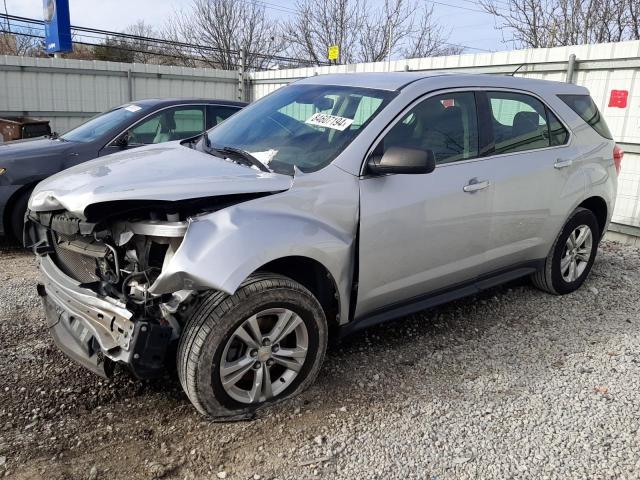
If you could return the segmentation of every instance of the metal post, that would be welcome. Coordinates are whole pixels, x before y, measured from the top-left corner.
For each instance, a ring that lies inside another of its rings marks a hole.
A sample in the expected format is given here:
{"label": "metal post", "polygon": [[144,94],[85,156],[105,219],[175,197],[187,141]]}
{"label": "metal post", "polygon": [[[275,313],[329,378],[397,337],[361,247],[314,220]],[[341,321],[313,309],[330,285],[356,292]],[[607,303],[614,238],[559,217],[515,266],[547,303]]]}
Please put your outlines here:
{"label": "metal post", "polygon": [[391,71],[391,57],[392,41],[393,29],[391,25],[390,24],[390,29],[389,33],[387,49],[388,49],[387,55],[388,67],[388,71]]}
{"label": "metal post", "polygon": [[131,69],[127,70],[128,93],[128,100],[129,102],[133,101],[134,97],[133,86],[133,73]]}
{"label": "metal post", "polygon": [[576,55],[572,53],[569,57],[567,65],[566,78],[566,83],[573,83],[573,79],[576,66]]}
{"label": "metal post", "polygon": [[238,94],[237,98],[241,101],[246,101],[246,93],[245,88],[246,84],[245,81],[246,59],[246,51],[244,47],[240,51],[240,61],[238,75]]}

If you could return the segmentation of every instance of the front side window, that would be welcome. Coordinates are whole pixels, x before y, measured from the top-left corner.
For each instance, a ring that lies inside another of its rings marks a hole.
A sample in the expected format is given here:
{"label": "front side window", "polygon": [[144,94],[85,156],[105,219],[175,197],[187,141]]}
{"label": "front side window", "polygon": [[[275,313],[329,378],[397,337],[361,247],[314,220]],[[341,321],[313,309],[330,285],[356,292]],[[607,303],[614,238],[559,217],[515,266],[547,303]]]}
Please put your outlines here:
{"label": "front side window", "polygon": [[474,158],[478,156],[478,129],[475,97],[472,92],[456,92],[431,97],[423,101],[409,111],[385,136],[382,142],[377,148],[383,150],[376,153],[383,154],[389,147],[400,147],[432,151],[437,164],[447,163]]}
{"label": "front side window", "polygon": [[305,172],[316,171],[331,163],[344,149],[387,104],[396,92],[355,87],[327,85],[303,85],[289,86],[276,91],[237,113],[209,132],[209,143],[213,149],[233,148],[247,152],[274,171],[280,173],[293,174],[294,166]]}
{"label": "front side window", "polygon": [[500,154],[531,150],[564,144],[568,139],[568,132],[559,120],[548,109],[540,100],[528,95],[509,92],[487,92],[495,147],[495,154]]}
{"label": "front side window", "polygon": [[205,130],[204,117],[204,108],[197,106],[187,106],[164,109],[154,114],[129,130],[128,135],[128,141],[129,145],[139,145],[154,144],[183,139],[201,134]]}
{"label": "front side window", "polygon": [[86,143],[97,139],[106,133],[122,124],[120,128],[124,128],[138,113],[141,109],[136,106],[130,106],[128,107],[120,107],[96,116],[79,126],[62,135],[61,138],[68,141]]}

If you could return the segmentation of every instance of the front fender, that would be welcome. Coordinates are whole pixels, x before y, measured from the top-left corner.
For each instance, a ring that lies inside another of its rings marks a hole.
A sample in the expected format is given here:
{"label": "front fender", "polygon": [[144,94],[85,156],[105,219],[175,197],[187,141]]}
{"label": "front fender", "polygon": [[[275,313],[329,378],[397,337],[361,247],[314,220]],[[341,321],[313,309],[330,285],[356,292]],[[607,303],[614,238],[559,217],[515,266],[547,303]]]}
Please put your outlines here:
{"label": "front fender", "polygon": [[332,181],[317,181],[312,174],[304,176],[288,191],[233,206],[192,220],[182,243],[150,289],[150,293],[161,294],[186,289],[190,290],[213,289],[232,294],[249,275],[271,261],[290,256],[308,257],[322,264],[335,279],[341,300],[341,318],[347,318],[348,301],[351,288],[358,213],[358,179],[344,172],[335,176]]}

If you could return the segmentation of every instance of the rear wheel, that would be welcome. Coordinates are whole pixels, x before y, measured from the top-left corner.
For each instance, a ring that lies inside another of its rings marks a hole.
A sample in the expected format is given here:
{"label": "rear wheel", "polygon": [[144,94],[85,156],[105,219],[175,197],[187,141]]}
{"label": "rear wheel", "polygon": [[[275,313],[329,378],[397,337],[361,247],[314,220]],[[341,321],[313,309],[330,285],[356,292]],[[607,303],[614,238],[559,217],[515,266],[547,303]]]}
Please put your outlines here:
{"label": "rear wheel", "polygon": [[325,354],[328,334],[324,313],[317,299],[303,286],[284,276],[265,273],[250,276],[232,296],[216,292],[205,294],[184,329],[177,353],[178,372],[183,388],[194,405],[201,413],[214,418],[237,419],[249,417],[259,408],[299,393],[311,384],[319,371]]}
{"label": "rear wheel", "polygon": [[572,214],[561,231],[545,261],[544,268],[532,276],[532,280],[535,286],[542,290],[555,294],[565,294],[573,292],[580,287],[588,275],[594,262],[601,233],[597,220],[592,211],[582,208],[578,208]]}

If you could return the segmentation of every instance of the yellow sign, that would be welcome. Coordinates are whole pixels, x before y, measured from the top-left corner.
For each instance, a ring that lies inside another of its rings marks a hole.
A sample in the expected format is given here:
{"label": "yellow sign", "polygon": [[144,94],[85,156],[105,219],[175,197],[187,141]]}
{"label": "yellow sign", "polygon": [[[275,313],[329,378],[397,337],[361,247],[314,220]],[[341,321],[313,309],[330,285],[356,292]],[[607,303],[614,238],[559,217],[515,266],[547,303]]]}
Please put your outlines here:
{"label": "yellow sign", "polygon": [[337,45],[333,45],[328,47],[328,59],[331,60],[338,60],[339,56],[339,46]]}

